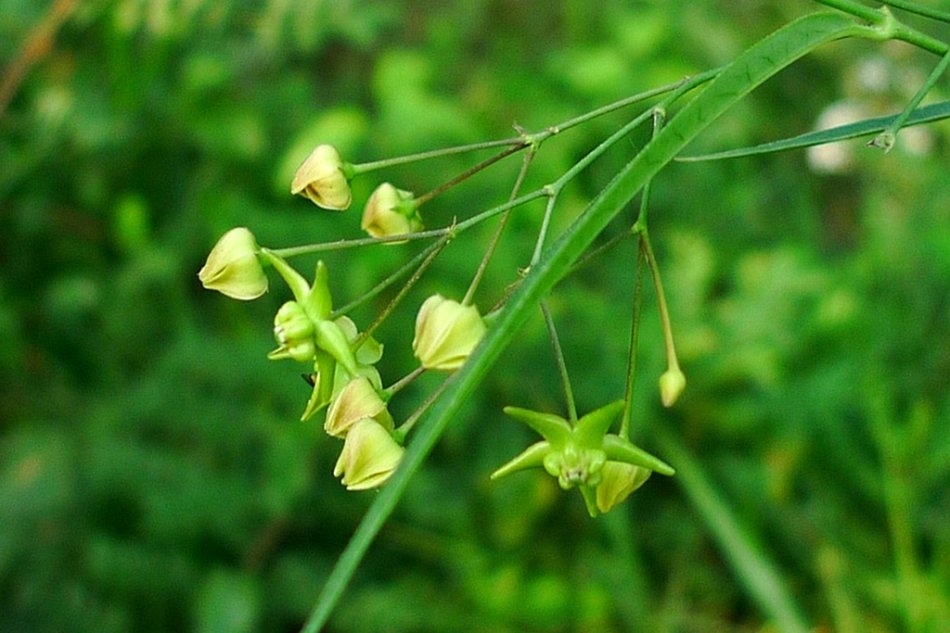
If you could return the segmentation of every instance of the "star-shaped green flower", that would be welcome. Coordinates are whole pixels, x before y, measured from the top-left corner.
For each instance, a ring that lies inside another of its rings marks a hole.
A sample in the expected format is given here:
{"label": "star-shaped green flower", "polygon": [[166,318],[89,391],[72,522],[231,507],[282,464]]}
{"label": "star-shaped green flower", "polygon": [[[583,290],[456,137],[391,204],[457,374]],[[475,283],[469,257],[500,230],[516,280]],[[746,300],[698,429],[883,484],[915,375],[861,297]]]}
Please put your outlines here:
{"label": "star-shaped green flower", "polygon": [[609,462],[624,463],[669,476],[676,473],[671,466],[622,437],[608,433],[610,426],[624,406],[624,401],[616,401],[593,411],[582,417],[573,426],[561,416],[514,407],[505,407],[504,413],[526,424],[545,438],[536,443],[492,473],[491,478],[495,479],[514,472],[534,467],[541,467],[552,476],[556,477],[561,488],[567,490],[579,485],[591,516],[597,516],[596,489],[601,484],[604,465]]}

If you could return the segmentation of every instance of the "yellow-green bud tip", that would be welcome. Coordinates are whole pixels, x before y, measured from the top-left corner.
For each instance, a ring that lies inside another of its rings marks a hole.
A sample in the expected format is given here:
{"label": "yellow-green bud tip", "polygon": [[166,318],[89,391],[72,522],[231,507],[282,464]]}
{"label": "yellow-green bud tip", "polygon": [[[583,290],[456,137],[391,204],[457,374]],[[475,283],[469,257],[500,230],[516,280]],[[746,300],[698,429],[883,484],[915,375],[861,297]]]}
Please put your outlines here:
{"label": "yellow-green bud tip", "polygon": [[662,404],[666,407],[672,406],[677,400],[684,390],[686,385],[686,379],[682,371],[678,367],[669,369],[662,374],[659,380],[659,386]]}

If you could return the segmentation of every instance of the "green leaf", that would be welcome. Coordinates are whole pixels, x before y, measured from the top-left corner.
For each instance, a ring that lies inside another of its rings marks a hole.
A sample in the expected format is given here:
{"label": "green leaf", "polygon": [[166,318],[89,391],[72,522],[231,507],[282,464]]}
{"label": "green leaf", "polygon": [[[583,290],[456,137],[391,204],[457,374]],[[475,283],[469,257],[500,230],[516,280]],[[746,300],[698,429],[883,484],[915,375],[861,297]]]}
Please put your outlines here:
{"label": "green leaf", "polygon": [[[901,114],[865,119],[857,122],[753,146],[694,156],[680,156],[675,159],[682,162],[698,162],[758,155],[826,144],[870,135],[881,132],[889,127]],[[943,101],[914,110],[903,127],[918,125],[950,118],[950,101]]]}

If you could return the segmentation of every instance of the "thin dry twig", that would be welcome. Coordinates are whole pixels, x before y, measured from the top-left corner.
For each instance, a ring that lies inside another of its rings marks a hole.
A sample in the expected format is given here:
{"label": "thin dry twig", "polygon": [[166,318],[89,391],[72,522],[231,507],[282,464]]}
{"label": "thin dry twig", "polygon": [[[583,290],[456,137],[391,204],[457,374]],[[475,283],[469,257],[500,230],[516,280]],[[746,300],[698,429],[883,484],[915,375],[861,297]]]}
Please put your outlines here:
{"label": "thin dry twig", "polygon": [[52,49],[56,33],[66,21],[79,0],[54,0],[47,12],[39,22],[34,26],[14,59],[6,68],[0,81],[0,118],[5,112],[6,108],[15,95],[17,90],[31,68],[37,63]]}

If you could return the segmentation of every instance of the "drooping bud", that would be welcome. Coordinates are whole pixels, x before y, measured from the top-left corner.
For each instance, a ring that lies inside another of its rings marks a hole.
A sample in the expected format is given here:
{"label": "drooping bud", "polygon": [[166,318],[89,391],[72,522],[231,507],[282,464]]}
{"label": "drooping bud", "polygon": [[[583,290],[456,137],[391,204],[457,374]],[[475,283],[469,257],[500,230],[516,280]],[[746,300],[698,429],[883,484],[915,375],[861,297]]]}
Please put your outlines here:
{"label": "drooping bud", "polygon": [[346,210],[351,204],[351,193],[348,181],[344,171],[345,167],[335,147],[323,144],[316,147],[295,172],[291,187],[291,194],[304,196],[321,208],[333,210]]}
{"label": "drooping bud", "polygon": [[396,442],[389,431],[376,421],[370,418],[364,418],[355,422],[347,433],[342,450],[334,469],[334,476],[341,477],[341,482],[349,490],[360,490],[378,487],[385,483],[399,464],[405,449]]}
{"label": "drooping bud", "polygon": [[351,426],[360,419],[371,418],[375,420],[388,431],[392,431],[394,426],[393,420],[387,409],[386,404],[368,379],[361,376],[349,381],[339,394],[335,397],[328,410],[324,426],[327,433],[335,437],[345,438]]}
{"label": "drooping bud", "polygon": [[420,361],[422,366],[427,369],[451,371],[459,368],[487,331],[484,322],[474,306],[466,306],[437,294],[428,298],[421,307],[416,320],[414,339],[412,345],[414,354]]}
{"label": "drooping bud", "polygon": [[314,360],[316,350],[314,325],[301,305],[295,301],[287,301],[277,312],[274,322],[274,335],[279,347],[268,355],[269,359],[276,360],[290,358],[297,361],[305,362]]}
{"label": "drooping bud", "polygon": [[223,235],[214,246],[198,275],[204,288],[220,292],[229,297],[241,300],[252,300],[262,295],[267,291],[268,281],[257,255],[259,248],[253,235],[246,227],[233,228]]}
{"label": "drooping bud", "polygon": [[672,367],[662,374],[659,380],[659,386],[662,405],[668,407],[673,405],[685,389],[686,383],[685,374],[677,367]]}
{"label": "drooping bud", "polygon": [[[378,186],[367,201],[361,221],[361,227],[373,237],[377,238],[408,234],[416,232],[423,228],[423,224],[413,200],[412,192],[397,189],[391,184],[387,182]],[[397,244],[403,242],[395,241],[387,244]]]}

